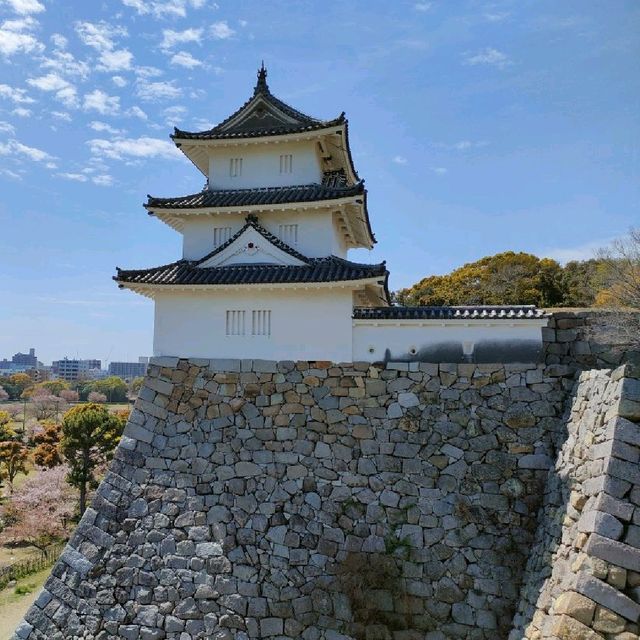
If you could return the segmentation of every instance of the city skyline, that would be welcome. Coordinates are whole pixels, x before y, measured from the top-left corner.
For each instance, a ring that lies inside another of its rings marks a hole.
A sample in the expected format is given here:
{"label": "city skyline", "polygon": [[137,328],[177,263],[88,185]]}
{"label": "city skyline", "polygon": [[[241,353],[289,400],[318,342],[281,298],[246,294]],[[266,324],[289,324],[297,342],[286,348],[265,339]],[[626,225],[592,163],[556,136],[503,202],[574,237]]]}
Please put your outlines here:
{"label": "city skyline", "polygon": [[325,119],[346,110],[355,162],[369,190],[369,211],[380,242],[373,251],[355,250],[349,258],[366,262],[388,261],[393,289],[410,285],[428,274],[443,273],[480,257],[511,249],[564,260],[592,257],[595,249],[624,234],[638,218],[638,119],[633,107],[640,96],[633,60],[638,58],[640,11],[634,2],[619,2],[614,11],[595,2],[482,2],[330,3],[320,7],[279,2],[219,4],[203,0],[153,1],[116,0],[100,4],[63,0],[8,0],[0,5],[0,164],[1,204],[0,353],[9,354],[35,344],[43,362],[67,356],[132,362],[142,353],[151,353],[152,303],[119,290],[111,280],[116,266],[138,268],[171,262],[179,257],[179,241],[168,227],[148,218],[141,205],[147,193],[158,196],[194,193],[204,181],[167,138],[173,127],[205,128],[218,122],[249,97],[261,59],[266,63],[273,92],[301,110]]}

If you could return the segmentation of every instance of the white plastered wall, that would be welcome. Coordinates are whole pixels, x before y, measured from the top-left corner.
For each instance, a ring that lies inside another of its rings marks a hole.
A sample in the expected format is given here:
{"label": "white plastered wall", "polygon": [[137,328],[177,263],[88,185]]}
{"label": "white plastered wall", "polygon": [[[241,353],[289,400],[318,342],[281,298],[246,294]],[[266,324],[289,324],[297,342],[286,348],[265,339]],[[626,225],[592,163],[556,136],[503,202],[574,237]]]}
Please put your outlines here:
{"label": "white plastered wall", "polygon": [[[330,288],[255,290],[239,290],[199,292],[170,292],[157,294],[155,304],[154,355],[209,358],[247,358],[277,360],[313,360],[350,361],[352,356],[352,289]],[[271,310],[271,336],[251,336],[251,310]],[[226,310],[245,310],[246,336],[226,336]]]}
{"label": "white plastered wall", "polygon": [[[228,146],[230,147],[216,147],[209,154],[209,182],[212,189],[238,189],[260,187],[272,187],[320,183],[322,178],[321,168],[314,141],[301,141],[297,142]],[[280,173],[280,158],[281,154],[291,154],[293,158],[291,173]],[[242,174],[236,177],[230,177],[230,162],[231,158],[242,158]]]}
{"label": "white plastered wall", "polygon": [[[277,237],[279,237],[279,226],[283,224],[298,224],[298,243],[293,247],[307,257],[322,257],[330,255],[346,258],[346,250],[339,233],[333,221],[333,216],[330,209],[303,209],[299,210],[289,209],[284,211],[268,212],[261,216],[257,213],[260,224]],[[245,223],[246,213],[223,213],[215,215],[199,215],[185,216],[183,230],[183,258],[196,261],[214,250],[214,227],[231,227],[231,236],[239,231]]]}
{"label": "white plastered wall", "polygon": [[528,359],[537,346],[542,347],[541,327],[546,325],[546,320],[499,321],[491,323],[478,320],[467,322],[455,320],[445,322],[439,321],[401,321],[385,320],[377,322],[362,320],[353,320],[353,359],[365,361],[420,359],[426,358],[438,361],[441,353],[445,359],[457,348],[471,359],[481,350],[499,352],[501,357],[505,356],[502,349],[510,354],[511,361],[517,360],[519,354]]}

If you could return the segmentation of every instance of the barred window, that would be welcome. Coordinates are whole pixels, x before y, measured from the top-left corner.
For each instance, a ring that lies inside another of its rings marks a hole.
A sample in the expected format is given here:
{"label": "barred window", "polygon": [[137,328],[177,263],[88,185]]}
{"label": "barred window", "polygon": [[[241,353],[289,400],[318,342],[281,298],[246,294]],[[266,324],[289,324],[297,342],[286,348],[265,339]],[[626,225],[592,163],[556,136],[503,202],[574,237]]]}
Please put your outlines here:
{"label": "barred window", "polygon": [[280,174],[288,174],[292,173],[292,154],[281,154],[280,157]]}
{"label": "barred window", "polygon": [[242,171],[243,159],[241,158],[230,158],[230,177],[238,177],[242,175]]}
{"label": "barred window", "polygon": [[231,235],[231,227],[214,227],[214,247],[218,247],[226,242],[230,239]]}
{"label": "barred window", "polygon": [[252,310],[252,335],[257,336],[271,336],[271,310]]}
{"label": "barred window", "polygon": [[230,336],[234,335],[241,336],[245,335],[245,310],[226,310],[226,335]]}
{"label": "barred window", "polygon": [[298,241],[298,224],[283,224],[279,225],[278,234],[279,238],[284,242],[290,245],[296,245]]}

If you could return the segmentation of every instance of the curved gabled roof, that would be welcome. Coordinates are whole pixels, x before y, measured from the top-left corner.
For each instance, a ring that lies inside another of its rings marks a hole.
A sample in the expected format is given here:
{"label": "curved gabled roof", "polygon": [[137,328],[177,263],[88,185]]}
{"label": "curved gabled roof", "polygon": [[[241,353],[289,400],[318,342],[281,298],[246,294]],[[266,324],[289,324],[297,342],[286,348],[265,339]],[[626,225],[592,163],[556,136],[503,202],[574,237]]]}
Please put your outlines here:
{"label": "curved gabled roof", "polygon": [[344,112],[332,120],[320,120],[303,113],[280,100],[271,93],[266,80],[267,72],[263,65],[258,73],[258,79],[252,96],[236,111],[212,129],[198,132],[189,132],[175,128],[171,138],[177,142],[181,140],[208,140],[238,138],[250,138],[262,136],[285,135],[323,129],[337,126],[347,123]]}
{"label": "curved gabled roof", "polygon": [[364,194],[364,184],[360,182],[352,186],[340,185],[331,186],[323,182],[322,184],[313,183],[304,185],[254,188],[210,190],[206,189],[198,193],[179,197],[163,198],[148,196],[148,201],[144,206],[151,209],[184,209],[218,207],[233,207],[310,202],[339,199]]}

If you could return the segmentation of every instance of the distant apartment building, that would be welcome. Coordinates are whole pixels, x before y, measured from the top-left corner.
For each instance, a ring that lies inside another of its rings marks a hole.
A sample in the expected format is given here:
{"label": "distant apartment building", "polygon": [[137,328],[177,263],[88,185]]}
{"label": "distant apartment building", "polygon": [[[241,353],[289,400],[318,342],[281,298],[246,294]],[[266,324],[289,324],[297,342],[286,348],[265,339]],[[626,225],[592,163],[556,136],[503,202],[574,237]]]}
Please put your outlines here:
{"label": "distant apartment building", "polygon": [[90,359],[86,360],[72,359],[65,358],[52,363],[52,372],[59,378],[69,381],[73,381],[85,378],[93,378],[97,377],[95,371],[101,371],[101,360]]}
{"label": "distant apartment building", "polygon": [[145,375],[148,364],[148,359],[140,358],[140,362],[111,362],[109,365],[109,375],[117,376],[122,378],[128,380]]}
{"label": "distant apartment building", "polygon": [[30,367],[37,368],[38,362],[35,352],[35,348],[30,348],[28,354],[22,353],[19,352],[12,357],[12,362],[17,365]]}

